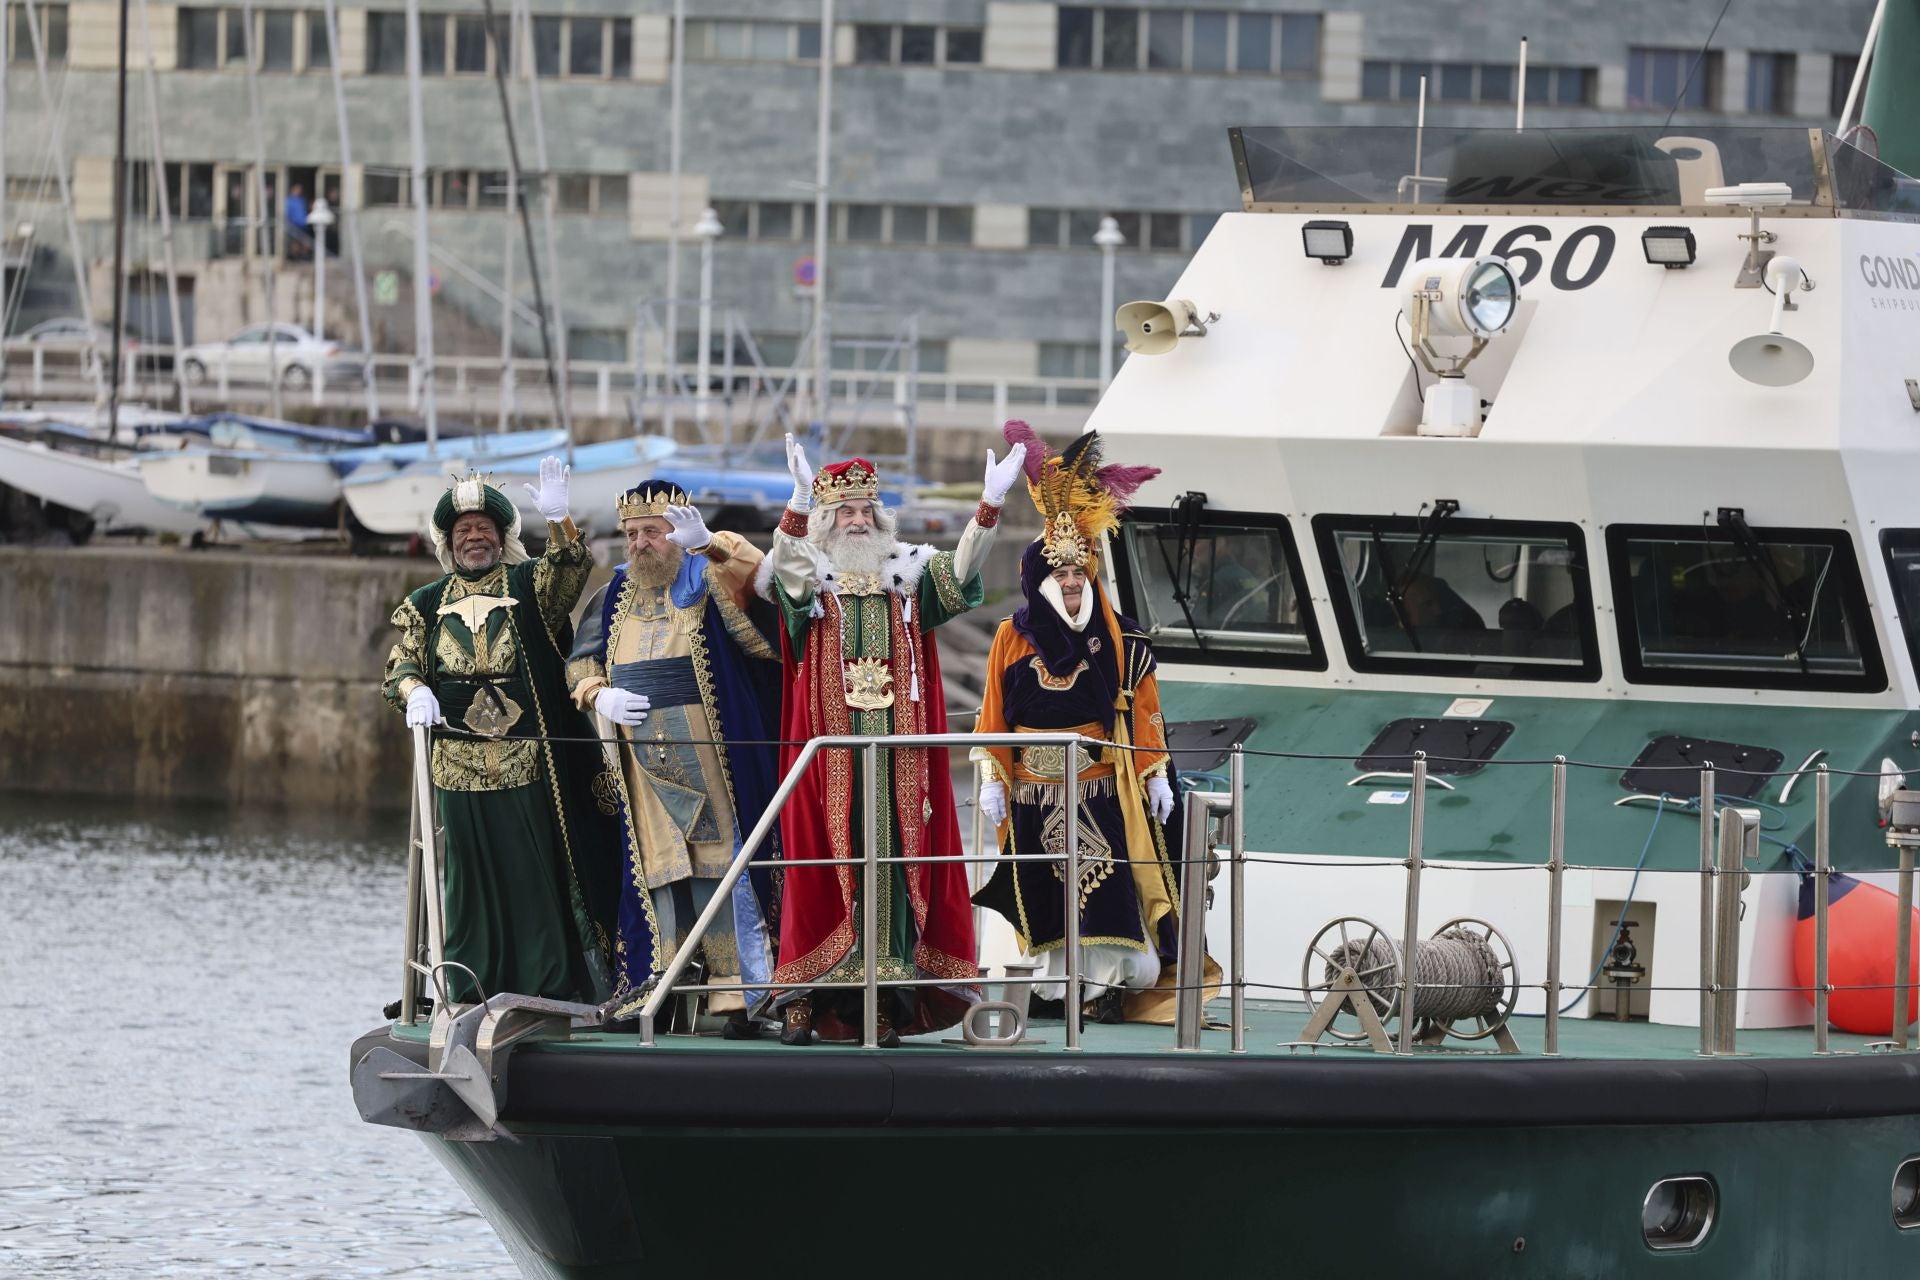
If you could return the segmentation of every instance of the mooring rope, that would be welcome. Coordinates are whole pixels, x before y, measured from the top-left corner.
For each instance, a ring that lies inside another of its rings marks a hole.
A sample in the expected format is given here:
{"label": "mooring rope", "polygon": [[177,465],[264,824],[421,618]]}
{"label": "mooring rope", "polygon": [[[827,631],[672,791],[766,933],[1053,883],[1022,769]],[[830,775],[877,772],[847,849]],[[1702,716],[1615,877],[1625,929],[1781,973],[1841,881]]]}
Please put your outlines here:
{"label": "mooring rope", "polygon": [[[1497,1017],[1505,986],[1501,958],[1488,939],[1457,927],[1433,939],[1417,940],[1414,951],[1416,980],[1415,1016],[1441,1022]],[[1343,968],[1351,965],[1380,1008],[1392,1005],[1400,982],[1394,942],[1376,934],[1371,939],[1346,941],[1331,949],[1325,979],[1331,985]]]}

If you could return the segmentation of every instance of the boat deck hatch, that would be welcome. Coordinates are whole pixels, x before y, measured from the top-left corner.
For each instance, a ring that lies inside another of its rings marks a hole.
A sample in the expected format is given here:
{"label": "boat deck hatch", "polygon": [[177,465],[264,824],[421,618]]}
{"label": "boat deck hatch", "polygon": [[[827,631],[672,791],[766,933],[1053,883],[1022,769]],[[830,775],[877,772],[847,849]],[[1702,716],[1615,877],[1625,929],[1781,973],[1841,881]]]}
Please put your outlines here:
{"label": "boat deck hatch", "polygon": [[1251,716],[1212,720],[1170,722],[1165,725],[1165,735],[1175,768],[1182,772],[1213,771],[1226,763],[1233,743],[1245,743],[1258,723]]}
{"label": "boat deck hatch", "polygon": [[1779,769],[1784,759],[1781,752],[1770,748],[1680,735],[1665,735],[1651,741],[1619,780],[1627,791],[1652,795],[1665,794],[1680,800],[1698,799],[1700,792],[1700,770],[1710,762],[1716,767],[1715,790],[1717,798],[1747,799],[1757,794],[1767,781],[1766,776]]}
{"label": "boat deck hatch", "polygon": [[1428,758],[1428,769],[1431,774],[1470,775],[1479,772],[1512,734],[1515,726],[1510,722],[1469,718],[1404,718],[1389,722],[1365,749],[1355,764],[1363,771],[1410,772],[1415,751],[1424,751]]}

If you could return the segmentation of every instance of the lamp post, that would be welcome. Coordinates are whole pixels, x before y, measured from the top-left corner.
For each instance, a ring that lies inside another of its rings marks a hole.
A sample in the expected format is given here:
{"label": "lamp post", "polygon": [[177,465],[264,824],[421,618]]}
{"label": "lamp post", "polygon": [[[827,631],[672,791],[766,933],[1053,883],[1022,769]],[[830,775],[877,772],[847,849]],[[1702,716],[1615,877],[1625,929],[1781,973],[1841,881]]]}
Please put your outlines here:
{"label": "lamp post", "polygon": [[1092,241],[1100,249],[1102,256],[1101,311],[1097,331],[1099,335],[1099,369],[1100,391],[1103,396],[1112,378],[1113,354],[1112,349],[1115,278],[1115,250],[1126,242],[1113,217],[1103,217]]}
{"label": "lamp post", "polygon": [[696,421],[704,434],[709,408],[711,355],[710,344],[712,325],[712,265],[714,242],[723,232],[723,227],[713,207],[706,207],[693,229],[700,241],[700,283],[697,342],[697,358]]}
{"label": "lamp post", "polygon": [[336,216],[324,196],[317,196],[308,214],[308,225],[312,234],[315,268],[315,294],[313,332],[316,340],[324,340],[324,315],[327,230],[336,222]]}

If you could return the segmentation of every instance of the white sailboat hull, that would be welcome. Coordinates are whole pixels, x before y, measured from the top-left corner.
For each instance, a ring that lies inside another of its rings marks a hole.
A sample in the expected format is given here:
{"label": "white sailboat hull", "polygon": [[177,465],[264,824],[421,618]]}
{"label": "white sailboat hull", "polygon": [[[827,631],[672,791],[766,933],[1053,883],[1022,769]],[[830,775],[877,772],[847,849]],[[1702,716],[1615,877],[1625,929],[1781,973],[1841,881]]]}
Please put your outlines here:
{"label": "white sailboat hull", "polygon": [[138,470],[148,492],[160,501],[213,518],[312,527],[332,527],[336,522],[342,483],[334,467],[324,455],[248,454],[238,451],[190,451],[141,457]]}
{"label": "white sailboat hull", "polygon": [[165,504],[148,492],[137,466],[130,462],[110,463],[79,455],[0,438],[0,482],[40,499],[88,514],[103,531],[122,531],[138,529],[186,536],[206,530],[208,521],[196,514]]}
{"label": "white sailboat hull", "polygon": [[[450,469],[445,460],[428,460],[384,476],[348,479],[343,491],[354,517],[369,530],[389,537],[427,533],[434,507],[448,488]],[[611,522],[618,495],[651,477],[658,466],[674,452],[673,442],[655,437],[644,437],[576,448],[571,479],[571,507],[579,519]],[[522,485],[537,482],[541,452],[512,457],[460,460],[459,471],[469,466],[490,474],[491,482],[516,503],[528,528],[544,528],[545,520],[534,507]]]}

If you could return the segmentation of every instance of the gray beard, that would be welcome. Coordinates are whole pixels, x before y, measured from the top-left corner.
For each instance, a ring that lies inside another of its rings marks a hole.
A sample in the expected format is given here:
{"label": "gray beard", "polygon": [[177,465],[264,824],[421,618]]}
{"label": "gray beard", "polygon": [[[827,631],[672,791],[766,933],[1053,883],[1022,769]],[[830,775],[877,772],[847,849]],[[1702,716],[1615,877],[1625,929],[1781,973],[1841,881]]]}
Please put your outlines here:
{"label": "gray beard", "polygon": [[875,530],[862,537],[853,537],[840,530],[830,529],[821,532],[816,543],[825,553],[835,573],[877,573],[886,559],[897,551],[899,543],[894,536]]}
{"label": "gray beard", "polygon": [[640,588],[657,589],[673,582],[680,570],[684,556],[682,549],[673,545],[669,550],[657,556],[647,555],[637,555],[631,558],[628,565],[628,575]]}

